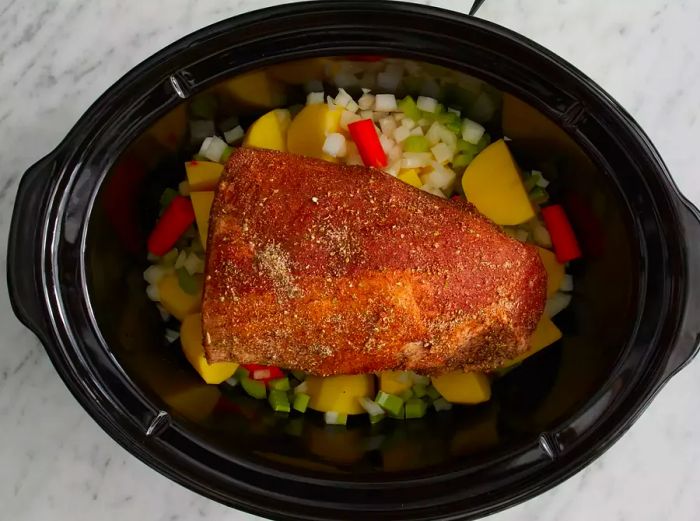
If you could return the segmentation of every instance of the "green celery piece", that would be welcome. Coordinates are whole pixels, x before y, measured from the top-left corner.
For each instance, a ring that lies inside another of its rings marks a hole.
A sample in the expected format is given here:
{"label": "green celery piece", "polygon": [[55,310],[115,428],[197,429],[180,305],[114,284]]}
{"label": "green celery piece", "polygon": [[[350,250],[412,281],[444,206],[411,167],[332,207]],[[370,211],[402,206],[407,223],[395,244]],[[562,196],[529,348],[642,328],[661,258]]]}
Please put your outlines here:
{"label": "green celery piece", "polygon": [[431,385],[426,388],[426,392],[427,396],[434,400],[441,398],[440,394],[434,386]]}
{"label": "green celery piece", "polygon": [[234,148],[230,146],[228,146],[224,151],[219,161],[220,163],[224,164],[227,162],[234,150]]}
{"label": "green celery piece", "polygon": [[398,106],[399,110],[407,117],[414,121],[418,121],[421,117],[421,111],[417,107],[414,99],[410,96],[406,96],[406,97],[399,101]]}
{"label": "green celery piece", "polygon": [[173,266],[175,263],[180,252],[175,248],[173,248],[162,257],[161,263],[166,266]]}
{"label": "green celery piece", "polygon": [[189,107],[191,116],[197,119],[211,120],[215,118],[216,113],[218,106],[218,102],[216,98],[213,94],[202,94],[193,99]]}
{"label": "green celery piece", "polygon": [[410,388],[403,391],[398,395],[404,402],[414,397],[413,391]]}
{"label": "green celery piece", "polygon": [[387,416],[384,414],[379,414],[375,415],[369,415],[370,422],[371,424],[375,424],[380,422]]}
{"label": "green celery piece", "polygon": [[532,201],[538,204],[546,203],[549,199],[549,195],[546,190],[541,187],[536,186],[529,192],[529,196]]}
{"label": "green celery piece", "polygon": [[179,193],[178,190],[169,187],[165,189],[160,198],[159,203],[161,210],[166,208]]}
{"label": "green celery piece", "polygon": [[462,173],[471,162],[473,160],[473,156],[465,153],[457,155],[452,162],[452,169],[458,173]]}
{"label": "green celery piece", "polygon": [[387,411],[387,414],[390,418],[403,420],[406,419],[405,412],[405,404],[402,403],[400,408],[395,412]]}
{"label": "green celery piece", "polygon": [[178,277],[178,282],[181,289],[185,292],[191,295],[197,294],[200,288],[200,284],[196,276],[192,275],[183,267],[176,269],[176,273]]}
{"label": "green celery piece", "polygon": [[419,398],[411,398],[406,402],[405,407],[405,415],[406,419],[420,418],[424,416],[427,410],[427,406],[426,402]]}
{"label": "green celery piece", "polygon": [[490,135],[486,132],[484,132],[484,133],[476,145],[478,152],[480,152],[484,149],[491,143],[491,139]]}
{"label": "green celery piece", "polygon": [[244,377],[241,381],[241,385],[246,392],[248,394],[252,397],[258,399],[264,399],[266,396],[266,387],[263,382]]}
{"label": "green celery piece", "polygon": [[347,423],[348,415],[343,413],[336,413],[336,417],[335,421],[330,422],[329,419],[329,414],[333,414],[331,413],[326,412],[325,414],[324,412],[324,420],[326,424],[333,425],[346,425]]}
{"label": "green celery piece", "polygon": [[530,192],[533,188],[535,188],[538,180],[538,176],[532,175],[531,172],[525,172],[524,175],[523,184],[526,190],[526,191]]}
{"label": "green celery piece", "polygon": [[436,119],[440,123],[446,128],[455,134],[460,135],[461,131],[461,121],[460,117],[456,114],[452,112],[446,112],[438,115]]}
{"label": "green celery piece", "polygon": [[306,375],[305,373],[301,371],[294,370],[292,371],[291,372],[292,376],[301,382],[302,382],[306,379]]}
{"label": "green celery piece", "polygon": [[460,138],[457,142],[457,151],[461,153],[468,154],[475,156],[478,152],[477,145],[470,143],[465,140]]}
{"label": "green celery piece", "polygon": [[411,135],[405,139],[403,144],[404,152],[428,152],[430,149],[430,144],[428,140],[425,136],[419,135]]}
{"label": "green celery piece", "polygon": [[271,389],[282,391],[287,391],[291,389],[290,383],[288,377],[282,377],[274,380],[270,380],[268,384]]}
{"label": "green celery piece", "polygon": [[275,389],[271,389],[268,397],[268,401],[273,410],[277,412],[290,412],[290,405],[288,397],[286,392],[282,390]]}
{"label": "green celery piece", "polygon": [[247,378],[249,375],[249,371],[245,368],[244,367],[239,365],[234,374],[234,378],[235,376],[240,382],[243,378]]}
{"label": "green celery piece", "polygon": [[422,384],[415,384],[412,388],[413,394],[416,398],[421,398],[427,395],[427,386]]}
{"label": "green celery piece", "polygon": [[398,415],[401,411],[403,407],[403,400],[398,396],[384,392],[385,391],[380,391],[377,395],[375,400],[383,409],[392,414]]}
{"label": "green celery piece", "polygon": [[293,404],[293,409],[301,413],[305,413],[307,409],[310,399],[310,395],[303,393],[298,393],[294,395]]}

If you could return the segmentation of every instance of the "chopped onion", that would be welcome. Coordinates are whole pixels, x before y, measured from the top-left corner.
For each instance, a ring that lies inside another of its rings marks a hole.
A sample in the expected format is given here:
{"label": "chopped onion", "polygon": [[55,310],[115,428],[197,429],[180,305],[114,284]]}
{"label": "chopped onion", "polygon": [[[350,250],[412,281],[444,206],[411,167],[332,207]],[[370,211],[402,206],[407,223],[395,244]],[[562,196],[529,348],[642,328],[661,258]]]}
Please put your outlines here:
{"label": "chopped onion", "polygon": [[484,127],[478,123],[467,118],[465,118],[462,123],[461,133],[463,139],[469,143],[473,144],[477,144],[483,135],[485,131]]}
{"label": "chopped onion", "polygon": [[239,125],[225,132],[224,133],[224,137],[225,141],[229,144],[233,144],[240,140],[244,137],[244,132],[243,127]]}
{"label": "chopped onion", "polygon": [[421,186],[421,190],[432,194],[442,198],[446,198],[445,194],[438,188],[428,184],[423,184],[425,185]]}
{"label": "chopped onion", "polygon": [[411,136],[420,136],[424,135],[424,132],[422,128],[418,126],[417,126],[411,130],[410,133]]}
{"label": "chopped onion", "polygon": [[542,188],[546,188],[549,186],[550,182],[546,179],[543,176],[541,171],[536,170],[532,170],[530,175],[537,176],[537,178],[536,185]]}
{"label": "chopped onion", "polygon": [[311,80],[307,82],[306,83],[304,87],[306,92],[309,93],[315,93],[321,91],[323,91],[324,87],[322,82],[318,80]]}
{"label": "chopped onion", "polygon": [[310,92],[307,96],[306,104],[309,105],[316,104],[320,104],[324,103],[325,97],[325,96],[324,92],[320,91],[316,92]]}
{"label": "chopped onion", "polygon": [[397,160],[382,170],[386,173],[395,177],[397,176],[401,168],[401,161]]}
{"label": "chopped onion", "polygon": [[454,156],[453,152],[447,144],[443,142],[441,142],[432,147],[431,151],[437,162],[444,165],[452,160]]}
{"label": "chopped onion", "polygon": [[408,128],[409,130],[414,128],[415,126],[416,128],[416,123],[410,118],[405,117],[405,118],[401,120],[401,126],[404,127]]}
{"label": "chopped onion", "polygon": [[545,226],[544,226],[538,222],[532,227],[532,233],[534,242],[538,245],[547,248],[551,248],[552,246],[551,236]]}
{"label": "chopped onion", "polygon": [[396,99],[394,94],[377,94],[375,97],[375,106],[374,110],[378,111],[387,112],[393,112],[398,110]]}
{"label": "chopped onion", "polygon": [[363,119],[373,119],[374,114],[373,111],[369,110],[361,110],[359,114],[362,120]]}
{"label": "chopped onion", "polygon": [[342,88],[339,88],[339,91],[337,95],[334,100],[336,105],[345,108],[349,103],[353,101],[352,97]]}
{"label": "chopped onion", "polygon": [[364,88],[364,87],[360,90],[362,90],[363,95],[369,94],[371,91],[372,90],[368,88]]}
{"label": "chopped onion", "polygon": [[393,134],[394,139],[398,143],[402,143],[411,133],[411,132],[408,128],[408,127],[402,125],[395,130]]}
{"label": "chopped onion", "polygon": [[228,146],[226,142],[217,136],[212,136],[204,140],[200,149],[199,153],[214,162],[219,162],[224,152]]}
{"label": "chopped onion", "polygon": [[377,123],[382,119],[386,117],[387,117],[387,113],[382,111],[374,111],[372,114],[372,118],[375,123]]}
{"label": "chopped onion", "polygon": [[422,111],[430,113],[434,113],[437,108],[438,102],[435,98],[424,96],[418,96],[416,103],[417,108]]}
{"label": "chopped onion", "polygon": [[177,331],[167,328],[166,328],[164,336],[169,343],[175,342],[180,337],[180,333]]}
{"label": "chopped onion", "polygon": [[514,232],[515,239],[521,242],[527,242],[529,235],[528,231],[524,229],[520,228],[516,228]]}
{"label": "chopped onion", "polygon": [[192,120],[189,125],[190,129],[190,139],[193,144],[201,143],[206,138],[215,134],[215,126],[213,121],[209,120]]}
{"label": "chopped onion", "polygon": [[565,292],[570,292],[573,290],[574,286],[573,279],[572,275],[568,274],[566,274],[562,279],[562,281],[559,290]]}
{"label": "chopped onion", "polygon": [[393,136],[394,132],[397,128],[397,123],[393,117],[385,117],[380,120],[379,123],[382,132],[385,136],[389,137]]}
{"label": "chopped onion", "polygon": [[353,100],[352,100],[346,105],[345,109],[353,113],[357,112],[359,109],[359,105]]}
{"label": "chopped onion", "polygon": [[433,402],[433,406],[437,412],[451,410],[452,408],[452,404],[443,398],[439,398],[441,399],[438,399]]}
{"label": "chopped onion", "polygon": [[400,165],[400,160],[403,153],[403,150],[400,144],[395,144],[392,148],[388,153],[389,159],[393,162],[395,161],[399,163],[399,167]]}
{"label": "chopped onion", "polygon": [[169,320],[171,316],[169,312],[161,305],[160,304],[156,304],[156,306],[160,314],[162,320],[165,322]]}
{"label": "chopped onion", "polygon": [[416,374],[415,372],[411,372],[411,377],[413,384],[424,385],[426,386],[430,384],[430,379],[428,376]]}
{"label": "chopped onion", "polygon": [[352,112],[346,110],[341,114],[340,121],[340,127],[344,130],[348,131],[348,125],[354,122],[362,119],[360,116]]}
{"label": "chopped onion", "polygon": [[461,112],[460,110],[455,108],[450,107],[446,110],[450,113],[453,113],[457,115],[457,116],[461,116]]}
{"label": "chopped onion", "polygon": [[424,127],[426,128],[430,126],[431,124],[430,120],[423,118],[421,118],[416,122],[418,126]]}
{"label": "chopped onion", "polygon": [[395,141],[388,137],[382,134],[379,137],[380,142],[385,153],[388,154],[389,152],[394,146],[396,144]]}
{"label": "chopped onion", "polygon": [[445,194],[451,191],[457,176],[455,172],[449,168],[444,167],[436,164],[428,171],[420,176],[423,183],[441,189]]}
{"label": "chopped onion", "polygon": [[441,140],[442,130],[443,128],[441,124],[435,121],[430,127],[425,135],[427,139],[431,146],[438,144]]}
{"label": "chopped onion", "polygon": [[184,250],[179,253],[178,257],[175,262],[174,267],[176,269],[183,267],[186,261],[187,257],[187,251],[186,253]]}
{"label": "chopped onion", "polygon": [[551,297],[546,301],[544,313],[547,316],[551,318],[553,317],[566,308],[570,304],[572,296],[567,293],[557,292]]}
{"label": "chopped onion", "polygon": [[376,415],[374,416],[384,415],[385,411],[374,401],[366,397],[363,396],[358,398],[358,400],[363,409],[370,415]]}
{"label": "chopped onion", "polygon": [[327,96],[326,97],[326,102],[328,106],[329,110],[334,110],[336,107],[334,98],[333,98],[329,95]]}
{"label": "chopped onion", "polygon": [[233,387],[237,386],[239,382],[237,378],[233,376],[229,378],[224,382],[227,386]]}
{"label": "chopped onion", "polygon": [[143,273],[143,277],[146,282],[151,285],[157,285],[160,280],[166,275],[167,271],[165,268],[159,265],[150,265]]}
{"label": "chopped onion", "polygon": [[398,122],[400,122],[407,118],[406,117],[402,112],[395,112],[393,115],[394,119]]}
{"label": "chopped onion", "polygon": [[448,145],[453,153],[456,152],[457,146],[457,136],[451,131],[445,127],[441,125],[439,129],[438,129],[440,140],[447,145]]}
{"label": "chopped onion", "polygon": [[421,168],[429,165],[432,158],[432,154],[427,152],[405,152],[401,164],[401,168],[404,169]]}
{"label": "chopped onion", "polygon": [[187,257],[183,265],[183,266],[191,276],[192,275],[204,272],[204,261],[198,256],[195,253],[191,252]]}
{"label": "chopped onion", "polygon": [[347,415],[345,414],[334,411],[329,411],[324,413],[324,420],[326,424],[331,425],[345,425],[347,421]]}
{"label": "chopped onion", "polygon": [[343,157],[347,154],[347,149],[345,136],[339,133],[332,133],[327,136],[325,140],[322,148],[323,152],[333,157]]}
{"label": "chopped onion", "polygon": [[148,297],[151,301],[158,302],[160,301],[160,297],[159,290],[157,285],[148,285],[146,289],[146,293]]}
{"label": "chopped onion", "polygon": [[374,107],[375,101],[375,96],[371,94],[367,93],[358,99],[358,103],[360,110],[367,111],[365,110],[370,110]]}

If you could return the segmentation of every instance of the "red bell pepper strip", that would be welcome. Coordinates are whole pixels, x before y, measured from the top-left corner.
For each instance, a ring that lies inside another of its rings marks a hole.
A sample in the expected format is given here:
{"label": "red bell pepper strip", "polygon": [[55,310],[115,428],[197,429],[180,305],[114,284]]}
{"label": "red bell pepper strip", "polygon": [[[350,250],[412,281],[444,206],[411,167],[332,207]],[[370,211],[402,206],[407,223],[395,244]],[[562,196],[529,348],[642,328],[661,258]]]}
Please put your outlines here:
{"label": "red bell pepper strip", "polygon": [[257,364],[241,364],[241,366],[248,371],[248,377],[255,380],[261,381],[267,384],[271,380],[284,377],[285,376],[283,372],[280,368],[273,366],[268,366]]}
{"label": "red bell pepper strip", "polygon": [[551,205],[546,207],[542,208],[541,213],[547,229],[549,231],[557,260],[562,264],[581,257],[582,253],[570,223],[561,205]]}
{"label": "red bell pepper strip", "polygon": [[368,167],[372,167],[381,168],[387,166],[387,158],[380,141],[376,130],[373,121],[369,119],[365,119],[348,124],[348,129],[354,142],[357,147],[364,164]]}
{"label": "red bell pepper strip", "polygon": [[148,239],[148,251],[154,255],[161,256],[168,252],[182,235],[195,221],[195,215],[192,204],[189,198],[178,195],[173,199],[160,218]]}

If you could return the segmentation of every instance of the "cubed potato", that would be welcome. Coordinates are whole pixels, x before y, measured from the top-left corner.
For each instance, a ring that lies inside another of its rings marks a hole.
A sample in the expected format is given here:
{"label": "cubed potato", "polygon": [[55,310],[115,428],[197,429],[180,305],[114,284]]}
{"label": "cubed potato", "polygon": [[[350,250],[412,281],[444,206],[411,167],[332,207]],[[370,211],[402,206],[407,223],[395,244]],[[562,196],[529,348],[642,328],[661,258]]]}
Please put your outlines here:
{"label": "cubed potato", "polygon": [[203,161],[190,161],[185,163],[185,167],[190,190],[191,192],[202,191],[210,191],[215,190],[224,167],[222,164],[213,162]]}
{"label": "cubed potato", "polygon": [[307,387],[310,398],[309,407],[320,412],[328,412],[332,411],[347,414],[361,414],[365,412],[359,403],[357,398],[364,397],[373,398],[375,393],[374,376],[370,374],[361,374],[359,375],[343,375],[326,377],[308,376],[306,380]]}
{"label": "cubed potato", "polygon": [[390,394],[399,394],[411,388],[413,384],[413,381],[409,374],[403,371],[384,371],[379,374],[380,390]]}
{"label": "cubed potato", "polygon": [[180,329],[180,336],[183,352],[190,363],[206,383],[211,384],[219,384],[231,377],[236,371],[238,364],[233,362],[222,362],[209,364],[206,359],[202,339],[202,333],[201,314],[197,313],[188,316],[182,321]]}
{"label": "cubed potato", "polygon": [[184,320],[187,316],[200,311],[202,294],[201,289],[195,294],[189,294],[182,289],[179,284],[177,275],[173,273],[163,276],[158,285],[161,305],[172,315],[180,321]]}
{"label": "cubed potato", "polygon": [[245,136],[243,146],[277,150],[283,152],[287,150],[287,132],[291,122],[291,115],[288,109],[275,109],[265,114],[256,120],[248,129]]}
{"label": "cubed potato", "polygon": [[498,371],[502,371],[511,367],[519,363],[546,347],[557,341],[562,337],[562,333],[548,316],[543,315],[538,324],[529,341],[530,349],[521,355],[505,363]]}
{"label": "cubed potato", "polygon": [[323,147],[327,134],[340,132],[340,119],[343,109],[330,109],[326,103],[308,105],[301,110],[292,121],[287,134],[287,151],[289,152],[330,161],[336,161],[336,159],[323,152]]}
{"label": "cubed potato", "polygon": [[491,389],[489,377],[482,373],[472,372],[454,371],[443,375],[432,378],[432,384],[445,399],[451,403],[464,404],[475,404],[487,401],[491,398]]}
{"label": "cubed potato", "polygon": [[402,169],[396,178],[416,188],[420,188],[423,184],[420,177],[417,169]]}
{"label": "cubed potato", "polygon": [[206,249],[206,244],[208,233],[209,218],[214,196],[214,191],[206,191],[204,192],[192,192],[190,195],[195,214],[197,226],[202,246]]}

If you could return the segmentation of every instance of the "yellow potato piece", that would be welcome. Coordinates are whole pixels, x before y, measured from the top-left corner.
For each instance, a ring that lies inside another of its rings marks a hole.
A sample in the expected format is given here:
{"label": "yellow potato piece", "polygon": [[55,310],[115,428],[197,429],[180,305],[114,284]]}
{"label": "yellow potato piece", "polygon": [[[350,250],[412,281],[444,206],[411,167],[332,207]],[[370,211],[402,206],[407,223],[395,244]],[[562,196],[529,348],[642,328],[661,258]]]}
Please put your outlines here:
{"label": "yellow potato piece", "polygon": [[191,192],[198,191],[210,191],[215,189],[217,185],[224,168],[222,164],[213,162],[201,161],[190,161],[185,163],[187,178]]}
{"label": "yellow potato piece", "polygon": [[419,176],[417,169],[408,169],[404,170],[401,170],[397,177],[400,180],[408,184],[417,188],[420,188],[423,184]]}
{"label": "yellow potato piece", "polygon": [[489,377],[482,373],[472,372],[456,371],[432,378],[432,384],[445,399],[451,403],[466,404],[475,404],[487,401],[491,398],[491,390]]}
{"label": "yellow potato piece", "polygon": [[291,115],[288,109],[275,109],[265,114],[256,120],[249,128],[245,136],[243,146],[276,150],[284,152],[287,150],[286,142],[288,129],[291,122]]}
{"label": "yellow potato piece", "polygon": [[500,371],[511,367],[519,363],[546,347],[557,341],[562,337],[562,333],[548,316],[542,315],[538,324],[529,341],[530,349],[521,355],[505,363],[499,370]]}
{"label": "yellow potato piece", "polygon": [[399,394],[402,392],[411,388],[413,383],[411,378],[406,375],[402,377],[405,373],[402,371],[385,371],[380,373],[379,377],[380,385],[380,390],[390,394]]}
{"label": "yellow potato piece", "polygon": [[199,311],[201,307],[201,297],[202,299],[201,288],[198,293],[193,295],[186,292],[179,285],[177,274],[168,274],[163,277],[158,284],[161,305],[172,315],[180,321],[184,320],[187,316]]}
{"label": "yellow potato piece", "polygon": [[283,82],[294,85],[302,85],[311,80],[322,80],[324,76],[326,64],[331,62],[325,58],[313,58],[274,65],[269,68],[270,76]]}
{"label": "yellow potato piece", "polygon": [[281,105],[284,105],[286,98],[284,85],[273,79],[264,71],[255,71],[239,75],[221,84],[218,88],[228,93],[238,102],[249,108],[266,109],[271,109]]}
{"label": "yellow potato piece", "polygon": [[209,218],[214,196],[214,191],[204,191],[202,192],[192,192],[190,196],[195,214],[197,226],[202,246],[206,249],[206,244],[208,233]]}
{"label": "yellow potato piece", "polygon": [[187,359],[193,367],[200,375],[205,382],[209,384],[218,384],[230,378],[236,371],[238,364],[231,362],[222,362],[209,364],[206,359],[202,342],[202,335],[201,314],[197,313],[188,316],[183,320],[180,329],[180,338],[184,354]]}
{"label": "yellow potato piece", "polygon": [[555,254],[549,250],[537,246],[537,249],[547,274],[547,297],[553,296],[558,290],[562,283],[565,273],[565,266],[557,261]]}
{"label": "yellow potato piece", "polygon": [[499,225],[518,225],[534,217],[534,211],[522,181],[519,169],[512,156],[504,140],[498,140],[490,145],[474,158],[467,168],[462,178],[462,187],[467,198],[484,215]]}
{"label": "yellow potato piece", "polygon": [[336,161],[336,159],[324,153],[322,149],[328,133],[338,132],[340,128],[340,117],[343,110],[336,109],[330,110],[325,102],[305,106],[292,121],[287,134],[287,151],[289,152],[330,161]]}
{"label": "yellow potato piece", "polygon": [[332,411],[347,414],[360,414],[365,412],[359,403],[358,397],[374,397],[374,376],[369,374],[345,375],[325,377],[308,376],[306,380],[308,391],[310,398],[309,407],[320,412],[328,412]]}

